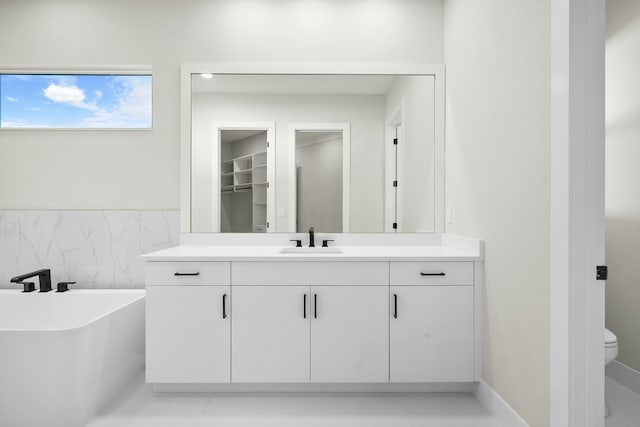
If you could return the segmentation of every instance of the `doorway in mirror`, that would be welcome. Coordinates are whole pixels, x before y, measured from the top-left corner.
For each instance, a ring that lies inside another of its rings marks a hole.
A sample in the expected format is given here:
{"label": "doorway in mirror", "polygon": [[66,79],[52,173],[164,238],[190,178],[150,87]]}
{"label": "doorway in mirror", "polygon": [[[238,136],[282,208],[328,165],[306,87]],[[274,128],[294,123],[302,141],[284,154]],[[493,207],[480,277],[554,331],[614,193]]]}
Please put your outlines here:
{"label": "doorway in mirror", "polygon": [[296,232],[305,232],[312,226],[324,232],[337,233],[343,232],[342,216],[343,204],[342,184],[343,174],[342,166],[343,136],[341,131],[299,131],[295,133],[296,195]]}
{"label": "doorway in mirror", "polygon": [[273,164],[274,124],[270,122],[214,122],[211,154],[213,158],[211,180],[211,230],[228,233],[260,233],[272,231],[274,199],[273,189],[270,184],[273,180]]}
{"label": "doorway in mirror", "polygon": [[220,188],[220,232],[238,232],[242,233],[267,232],[267,130],[221,130],[221,148],[220,169],[221,173]]}
{"label": "doorway in mirror", "polygon": [[350,181],[351,173],[350,150],[350,123],[294,123],[289,125],[290,187],[290,230],[294,232],[307,232],[311,226],[320,232],[331,233],[350,232]]}

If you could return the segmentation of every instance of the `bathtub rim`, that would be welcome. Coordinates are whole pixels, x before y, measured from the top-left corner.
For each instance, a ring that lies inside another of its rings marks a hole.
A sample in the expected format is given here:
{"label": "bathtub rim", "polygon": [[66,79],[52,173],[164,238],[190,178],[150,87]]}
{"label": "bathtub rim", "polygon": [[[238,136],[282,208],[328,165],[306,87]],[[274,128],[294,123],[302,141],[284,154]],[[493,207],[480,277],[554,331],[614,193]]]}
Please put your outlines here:
{"label": "bathtub rim", "polygon": [[[70,328],[50,328],[28,329],[0,328],[0,333],[24,333],[45,332],[49,333],[54,332],[67,332],[76,331],[84,328],[91,324],[100,320],[130,305],[145,299],[146,295],[146,289],[117,289],[111,288],[107,289],[91,288],[93,289],[82,288],[80,289],[70,289],[68,292],[75,294],[129,294],[138,295],[138,297],[130,301],[126,304],[120,305],[99,315],[84,323]],[[21,291],[12,289],[0,289],[0,296],[12,294],[21,294]],[[49,293],[57,294],[55,291],[50,291]]]}

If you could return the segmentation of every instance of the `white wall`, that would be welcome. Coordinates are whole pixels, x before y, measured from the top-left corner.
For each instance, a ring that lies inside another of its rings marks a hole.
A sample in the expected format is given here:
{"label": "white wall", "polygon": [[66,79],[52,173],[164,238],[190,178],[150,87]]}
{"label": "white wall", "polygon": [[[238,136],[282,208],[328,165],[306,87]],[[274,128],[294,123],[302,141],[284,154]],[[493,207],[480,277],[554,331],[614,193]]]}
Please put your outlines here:
{"label": "white wall", "polygon": [[620,350],[618,361],[640,371],[640,335],[637,330],[640,323],[640,311],[637,306],[640,299],[640,275],[638,269],[640,258],[640,169],[638,165],[640,158],[640,71],[640,3],[636,0],[607,0],[606,88],[606,261],[611,270],[606,286],[606,326],[618,336]]}
{"label": "white wall", "polygon": [[447,120],[446,205],[453,210],[453,223],[445,225],[447,232],[472,236],[485,240],[484,380],[495,390],[533,427],[547,426],[549,422],[549,347],[550,107],[550,1],[484,0],[445,0],[445,60],[447,67]]}
{"label": "white wall", "polygon": [[144,0],[134,2],[61,0],[24,0],[0,3],[0,65],[85,66],[147,64],[152,66],[154,77],[154,127],[153,131],[5,132],[0,133],[0,209],[56,209],[179,208],[179,65],[184,62],[248,62],[443,63],[443,0],[311,0],[307,1],[289,0],[266,1],[260,0],[184,0],[179,2]]}
{"label": "white wall", "polygon": [[435,95],[434,77],[421,76],[402,76],[396,78],[386,97],[386,117],[388,118],[402,101],[405,120],[402,124],[404,139],[399,142],[400,163],[402,164],[402,175],[398,176],[399,185],[398,189],[399,195],[398,217],[399,230],[407,232],[422,231],[435,231],[435,152],[435,107],[434,103]]}
{"label": "white wall", "polygon": [[276,232],[288,231],[289,186],[288,129],[289,123],[350,123],[351,137],[351,232],[374,232],[383,230],[384,125],[384,95],[246,95],[194,94],[192,113],[192,228],[193,232],[209,230],[211,186],[211,121],[276,121],[275,153],[276,157],[276,209],[285,209],[285,217],[276,217]]}

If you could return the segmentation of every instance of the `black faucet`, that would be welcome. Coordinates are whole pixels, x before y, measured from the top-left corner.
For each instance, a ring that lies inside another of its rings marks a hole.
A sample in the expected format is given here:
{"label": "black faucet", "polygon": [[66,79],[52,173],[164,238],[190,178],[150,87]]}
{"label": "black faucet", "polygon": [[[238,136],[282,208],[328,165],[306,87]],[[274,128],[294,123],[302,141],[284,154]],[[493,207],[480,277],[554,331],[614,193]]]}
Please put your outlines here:
{"label": "black faucet", "polygon": [[50,269],[41,269],[33,272],[17,276],[10,279],[10,282],[14,283],[23,284],[25,288],[24,292],[30,292],[34,290],[32,282],[24,282],[24,280],[37,276],[38,276],[39,280],[40,292],[48,292],[52,290],[51,285],[51,273]]}
{"label": "black faucet", "polygon": [[314,235],[315,229],[313,226],[309,228],[309,247],[315,247],[314,239]]}

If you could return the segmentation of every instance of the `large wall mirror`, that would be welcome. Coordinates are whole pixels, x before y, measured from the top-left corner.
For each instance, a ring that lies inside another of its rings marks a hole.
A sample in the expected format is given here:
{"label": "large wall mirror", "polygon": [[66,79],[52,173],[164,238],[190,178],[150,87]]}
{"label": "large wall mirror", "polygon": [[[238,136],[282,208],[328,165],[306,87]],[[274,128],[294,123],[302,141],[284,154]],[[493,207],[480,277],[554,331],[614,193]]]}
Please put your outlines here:
{"label": "large wall mirror", "polygon": [[217,66],[183,66],[183,158],[182,232],[212,232],[235,233],[305,232],[311,227],[326,233],[433,232],[443,231],[444,175],[444,96],[442,67],[424,66],[401,72],[339,73],[228,72]]}

